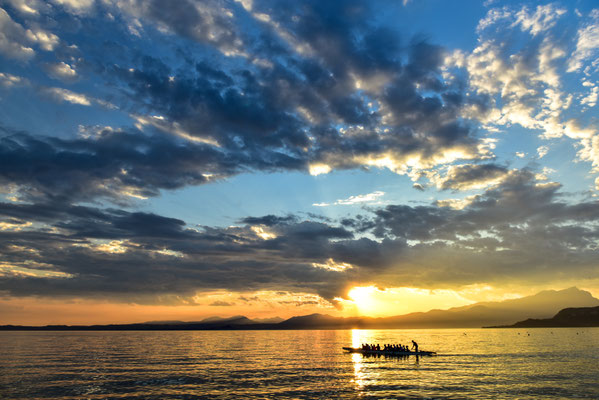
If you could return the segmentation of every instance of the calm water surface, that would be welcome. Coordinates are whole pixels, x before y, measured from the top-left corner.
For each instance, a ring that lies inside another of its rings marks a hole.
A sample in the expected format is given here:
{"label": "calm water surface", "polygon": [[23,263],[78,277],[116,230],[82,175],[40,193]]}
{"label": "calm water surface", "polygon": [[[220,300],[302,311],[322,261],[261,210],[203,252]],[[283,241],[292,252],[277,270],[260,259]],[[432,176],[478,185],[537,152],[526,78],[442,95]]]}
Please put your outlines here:
{"label": "calm water surface", "polygon": [[[599,328],[580,328],[576,329],[436,330],[277,331],[103,332],[0,332],[0,398],[7,399],[325,399],[379,398],[384,399],[599,399]],[[368,342],[408,344],[414,338],[423,350],[438,351],[439,356],[402,359],[345,354],[340,347]]]}

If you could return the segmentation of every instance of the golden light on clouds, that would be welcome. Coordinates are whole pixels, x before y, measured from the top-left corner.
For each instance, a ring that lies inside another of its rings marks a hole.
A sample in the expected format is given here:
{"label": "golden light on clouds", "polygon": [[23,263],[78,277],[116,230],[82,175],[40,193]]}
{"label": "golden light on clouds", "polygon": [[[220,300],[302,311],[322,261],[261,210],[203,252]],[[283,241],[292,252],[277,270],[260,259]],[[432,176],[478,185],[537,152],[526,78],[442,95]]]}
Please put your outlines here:
{"label": "golden light on clouds", "polygon": [[353,266],[347,263],[340,262],[336,262],[334,259],[330,258],[324,263],[312,263],[313,267],[318,268],[324,269],[332,271],[339,272],[349,269],[353,268]]}
{"label": "golden light on clouds", "polygon": [[329,173],[332,169],[329,165],[325,164],[313,164],[309,166],[309,171],[310,175],[316,176],[321,174],[325,174]]}
{"label": "golden light on clouds", "polygon": [[277,235],[275,233],[268,231],[263,227],[259,226],[252,226],[251,229],[257,236],[264,240],[276,239]]}
{"label": "golden light on clouds", "polygon": [[17,276],[22,277],[45,278],[70,278],[74,275],[67,273],[53,270],[51,265],[31,261],[23,263],[22,265],[9,264],[11,263],[0,262],[0,276]]}
{"label": "golden light on clouds", "polygon": [[101,243],[91,247],[95,251],[107,253],[118,254],[122,254],[127,251],[127,247],[123,245],[126,243],[120,240],[114,240],[107,243]]}

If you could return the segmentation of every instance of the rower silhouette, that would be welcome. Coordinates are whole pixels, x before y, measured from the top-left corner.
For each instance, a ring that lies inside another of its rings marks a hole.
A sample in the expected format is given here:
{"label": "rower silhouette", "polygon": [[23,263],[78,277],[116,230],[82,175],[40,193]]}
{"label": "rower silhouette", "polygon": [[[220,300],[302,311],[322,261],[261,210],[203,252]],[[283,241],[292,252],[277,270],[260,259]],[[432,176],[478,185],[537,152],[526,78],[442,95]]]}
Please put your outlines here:
{"label": "rower silhouette", "polygon": [[416,354],[418,351],[418,345],[413,339],[412,341],[413,345],[412,348],[415,349]]}

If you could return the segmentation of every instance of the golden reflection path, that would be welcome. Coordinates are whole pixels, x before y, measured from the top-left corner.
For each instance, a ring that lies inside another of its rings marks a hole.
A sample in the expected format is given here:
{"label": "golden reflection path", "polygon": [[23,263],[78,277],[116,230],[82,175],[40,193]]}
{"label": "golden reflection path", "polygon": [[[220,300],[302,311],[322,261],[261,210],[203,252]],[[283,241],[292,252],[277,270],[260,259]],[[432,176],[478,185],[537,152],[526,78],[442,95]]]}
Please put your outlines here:
{"label": "golden reflection path", "polygon": [[[366,383],[366,375],[363,370],[363,359],[362,354],[358,353],[352,353],[352,360],[354,368],[354,380],[356,387],[356,389],[361,390]],[[364,330],[356,329],[352,329],[352,348],[361,347],[362,343],[364,343],[365,338],[367,335]]]}

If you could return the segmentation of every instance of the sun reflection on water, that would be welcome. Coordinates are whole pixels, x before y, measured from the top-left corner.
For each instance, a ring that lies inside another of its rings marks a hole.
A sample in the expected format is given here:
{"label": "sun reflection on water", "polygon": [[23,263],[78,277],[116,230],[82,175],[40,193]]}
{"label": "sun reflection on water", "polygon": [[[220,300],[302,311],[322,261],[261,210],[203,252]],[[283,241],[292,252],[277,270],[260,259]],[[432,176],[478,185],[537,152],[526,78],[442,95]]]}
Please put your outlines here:
{"label": "sun reflection on water", "polygon": [[[354,382],[357,390],[361,390],[366,383],[366,375],[363,369],[363,358],[362,354],[356,353],[352,353],[352,359],[354,370]],[[352,329],[352,348],[361,347],[363,340],[365,336],[365,331],[357,329]]]}
{"label": "sun reflection on water", "polygon": [[[332,398],[349,400],[359,398],[505,399],[510,400],[546,398],[599,398],[596,367],[599,356],[599,328],[581,330],[564,328],[560,330],[539,329],[526,336],[524,331],[470,329],[465,336],[463,330],[364,330],[342,331],[295,331],[79,332],[0,332],[0,393],[8,387],[4,382],[12,382],[7,398],[50,398],[58,400],[85,398],[111,398],[126,393],[128,397],[155,398],[265,399]],[[351,346],[360,347],[362,343],[408,343],[412,338],[425,348],[440,352],[436,357],[392,357],[344,353],[340,347]]]}

